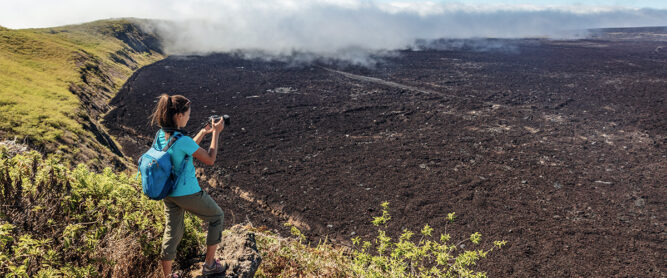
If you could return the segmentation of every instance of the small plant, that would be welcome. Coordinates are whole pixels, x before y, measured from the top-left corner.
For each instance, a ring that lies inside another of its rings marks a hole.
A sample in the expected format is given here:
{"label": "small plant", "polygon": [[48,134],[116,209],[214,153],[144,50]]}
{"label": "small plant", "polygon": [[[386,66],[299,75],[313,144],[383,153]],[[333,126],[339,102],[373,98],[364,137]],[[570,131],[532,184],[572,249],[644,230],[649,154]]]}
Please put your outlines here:
{"label": "small plant", "polygon": [[[397,240],[393,240],[382,227],[386,228],[391,217],[388,211],[389,203],[385,202],[381,204],[382,210],[382,215],[374,218],[372,222],[375,226],[379,226],[378,234],[373,243],[369,241],[362,241],[360,237],[352,238],[352,243],[356,248],[353,253],[353,270],[356,276],[365,277],[486,277],[485,272],[479,272],[472,269],[478,261],[496,248],[501,248],[507,241],[495,241],[494,246],[487,250],[481,249],[465,250],[462,243],[469,241],[474,245],[480,244],[482,237],[481,233],[475,232],[470,237],[453,244],[449,233],[440,234],[439,240],[432,239],[434,230],[427,224],[421,229],[419,240],[413,240],[415,233],[409,230],[404,230]],[[450,224],[455,218],[455,213],[448,213],[447,219]]]}

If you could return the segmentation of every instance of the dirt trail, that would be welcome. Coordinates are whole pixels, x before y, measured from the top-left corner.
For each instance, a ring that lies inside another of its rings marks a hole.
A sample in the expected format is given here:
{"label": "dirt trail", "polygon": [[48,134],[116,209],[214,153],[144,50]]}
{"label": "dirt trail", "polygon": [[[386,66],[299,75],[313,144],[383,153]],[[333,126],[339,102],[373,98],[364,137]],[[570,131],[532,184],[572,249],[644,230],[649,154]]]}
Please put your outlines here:
{"label": "dirt trail", "polygon": [[[430,95],[436,95],[450,99],[468,99],[472,96],[460,96],[452,94],[448,94],[440,91],[430,90],[413,86],[403,84],[378,78],[361,75],[343,71],[333,69],[325,67],[320,67],[326,70],[333,73],[339,74],[348,78],[364,82],[368,82],[382,85],[404,90],[416,92],[425,94]],[[493,106],[496,108],[500,107],[500,104],[484,101],[479,102],[486,105]]]}
{"label": "dirt trail", "polygon": [[[423,89],[398,83],[377,78],[360,75],[333,69],[325,67],[321,67],[330,72],[336,73],[344,76],[349,78],[361,81],[374,83],[405,90],[423,93],[426,94],[437,94],[442,95],[442,93]],[[455,97],[457,96],[447,95],[450,97]]]}

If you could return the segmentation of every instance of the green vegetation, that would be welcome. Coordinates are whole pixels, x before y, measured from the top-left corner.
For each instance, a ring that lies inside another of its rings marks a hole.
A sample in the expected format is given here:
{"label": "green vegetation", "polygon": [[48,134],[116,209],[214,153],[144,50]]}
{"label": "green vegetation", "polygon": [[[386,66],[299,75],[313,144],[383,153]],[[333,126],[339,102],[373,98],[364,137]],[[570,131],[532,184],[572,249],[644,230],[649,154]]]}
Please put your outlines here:
{"label": "green vegetation", "polygon": [[[125,174],[117,174],[108,167],[100,173],[91,172],[83,163],[71,170],[55,155],[45,159],[35,151],[14,155],[4,146],[0,146],[0,274],[4,277],[63,277],[151,276],[159,273],[158,264],[164,221],[161,202],[151,201],[141,194],[138,180]],[[496,248],[502,247],[506,242],[483,243],[481,234],[475,233],[455,244],[448,233],[438,234],[428,225],[424,225],[417,240],[414,232],[405,229],[397,239],[392,239],[385,230],[391,218],[388,203],[382,203],[382,215],[373,218],[372,223],[379,227],[377,236],[371,241],[362,241],[360,237],[351,238],[353,246],[334,245],[325,240],[312,247],[298,228],[291,226],[293,237],[284,238],[265,230],[248,227],[256,233],[257,246],[264,258],[256,277],[485,277],[485,273],[474,270],[475,264]],[[186,269],[203,252],[205,235],[199,218],[186,214],[186,232],[178,250],[177,268]],[[488,248],[463,249],[462,244],[469,241],[471,246],[492,245]],[[449,213],[449,221],[455,221],[455,213]]]}
{"label": "green vegetation", "polygon": [[98,102],[105,106],[108,101],[137,68],[164,58],[157,46],[152,45],[155,38],[141,32],[136,24],[126,20],[108,20],[84,24],[52,28],[15,30],[0,28],[0,137],[9,138],[16,137],[23,139],[35,148],[49,152],[57,152],[84,161],[99,162],[94,159],[113,154],[99,142],[95,141],[95,135],[90,131],[85,129],[85,125],[96,124],[95,116],[106,111],[102,111],[90,102]]}
{"label": "green vegetation", "polygon": [[[359,236],[352,239],[353,247],[349,248],[331,245],[324,241],[312,247],[305,243],[305,237],[295,226],[291,226],[292,235],[296,238],[284,239],[262,230],[256,230],[257,234],[258,247],[264,259],[256,276],[261,277],[420,277],[486,277],[486,273],[473,270],[476,263],[490,252],[505,245],[506,241],[494,241],[492,246],[486,250],[482,248],[469,250],[465,250],[462,244],[469,241],[474,245],[479,245],[482,241],[480,233],[474,233],[468,238],[452,244],[451,234],[445,233],[436,238],[433,229],[427,223],[420,232],[420,240],[414,240],[415,233],[405,229],[396,241],[388,236],[386,231],[380,228],[374,241],[362,241]],[[385,201],[382,205],[382,215],[374,218],[372,222],[375,226],[387,228],[387,222],[391,219],[388,209],[389,204]],[[450,213],[448,217],[449,222],[453,222],[456,214]]]}
{"label": "green vegetation", "polygon": [[[161,238],[163,218],[160,203],[148,201],[137,193],[137,183],[122,174],[116,175],[108,168],[99,174],[91,172],[82,164],[70,171],[73,161],[84,161],[96,169],[102,169],[105,165],[122,164],[122,159],[114,153],[110,142],[97,141],[95,132],[104,132],[97,120],[99,115],[106,112],[107,103],[136,69],[163,58],[157,38],[140,30],[138,20],[105,20],[90,23],[52,28],[14,30],[0,27],[0,138],[17,138],[44,153],[54,153],[46,160],[37,151],[15,156],[2,146],[0,153],[0,276],[6,277],[94,276],[131,271],[138,273],[151,273],[156,266]],[[200,223],[195,219],[188,222],[190,240],[186,240],[182,252],[192,252],[201,241],[201,235],[196,228]],[[187,253],[183,258],[195,256]]]}
{"label": "green vegetation", "polygon": [[[138,181],[124,174],[116,174],[108,167],[101,173],[93,173],[82,163],[71,171],[56,158],[43,159],[41,154],[33,151],[11,157],[6,147],[0,147],[0,195],[2,199],[0,206],[0,277],[106,277],[112,274],[127,277],[141,275],[147,276],[157,269],[164,225],[163,203],[149,200],[140,193]],[[186,218],[186,231],[178,252],[181,266],[187,264],[186,259],[196,257],[203,248],[205,236],[199,219],[188,214]]]}

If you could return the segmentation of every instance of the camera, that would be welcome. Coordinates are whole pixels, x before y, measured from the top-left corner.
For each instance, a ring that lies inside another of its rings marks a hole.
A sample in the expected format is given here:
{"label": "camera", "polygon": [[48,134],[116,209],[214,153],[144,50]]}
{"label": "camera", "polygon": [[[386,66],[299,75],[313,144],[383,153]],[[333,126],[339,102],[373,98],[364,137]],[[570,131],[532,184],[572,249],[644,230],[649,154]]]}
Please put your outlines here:
{"label": "camera", "polygon": [[211,125],[211,122],[212,120],[216,122],[220,120],[222,118],[224,121],[225,128],[231,125],[230,116],[228,115],[223,115],[221,116],[217,115],[213,115],[205,119],[201,125],[199,129],[204,129],[207,125]]}
{"label": "camera", "polygon": [[230,116],[228,115],[223,115],[221,116],[217,115],[213,115],[209,117],[207,122],[205,123],[208,124],[212,121],[210,120],[212,120],[216,122],[220,120],[220,118],[223,118],[225,127],[226,126],[230,126],[231,124]]}

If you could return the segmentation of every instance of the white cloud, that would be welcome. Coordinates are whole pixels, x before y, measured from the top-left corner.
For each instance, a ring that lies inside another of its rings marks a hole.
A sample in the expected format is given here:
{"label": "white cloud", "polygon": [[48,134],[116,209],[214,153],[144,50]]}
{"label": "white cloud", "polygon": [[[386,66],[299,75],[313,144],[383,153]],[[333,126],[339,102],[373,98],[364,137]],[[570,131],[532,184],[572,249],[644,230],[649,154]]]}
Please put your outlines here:
{"label": "white cloud", "polygon": [[667,25],[667,10],[644,9],[578,5],[557,6],[537,5],[469,5],[458,3],[444,3],[429,1],[415,2],[411,1],[317,0],[306,1],[286,0],[190,0],[151,0],[137,1],[121,0],[105,2],[80,0],[42,1],[29,0],[12,2],[1,3],[0,24],[12,28],[46,26],[81,22],[113,17],[132,17],[165,19],[173,22],[153,25],[167,40],[167,48],[170,53],[200,53],[234,51],[240,49],[251,50],[277,56],[284,56],[296,52],[308,52],[324,57],[359,56],[351,53],[387,51],[409,47],[417,39],[487,37],[504,38],[533,37],[563,38],[572,35],[571,31],[589,28]]}
{"label": "white cloud", "polygon": [[262,50],[279,55],[299,51],[310,51],[320,53],[334,53],[347,48],[359,48],[373,50],[390,50],[408,47],[417,39],[488,37],[504,38],[527,37],[550,37],[559,38],[569,35],[571,31],[585,28],[639,26],[644,25],[667,25],[667,11],[632,9],[622,9],[606,7],[572,7],[502,6],[481,8],[459,4],[440,4],[433,2],[400,2],[378,3],[367,1],[275,1],[258,0],[241,4],[237,0],[184,9],[190,11],[201,11],[195,17],[193,12],[179,18],[183,21],[162,24],[157,27],[169,40],[168,49],[175,53],[198,53],[212,51],[230,51],[238,49],[249,49]]}

